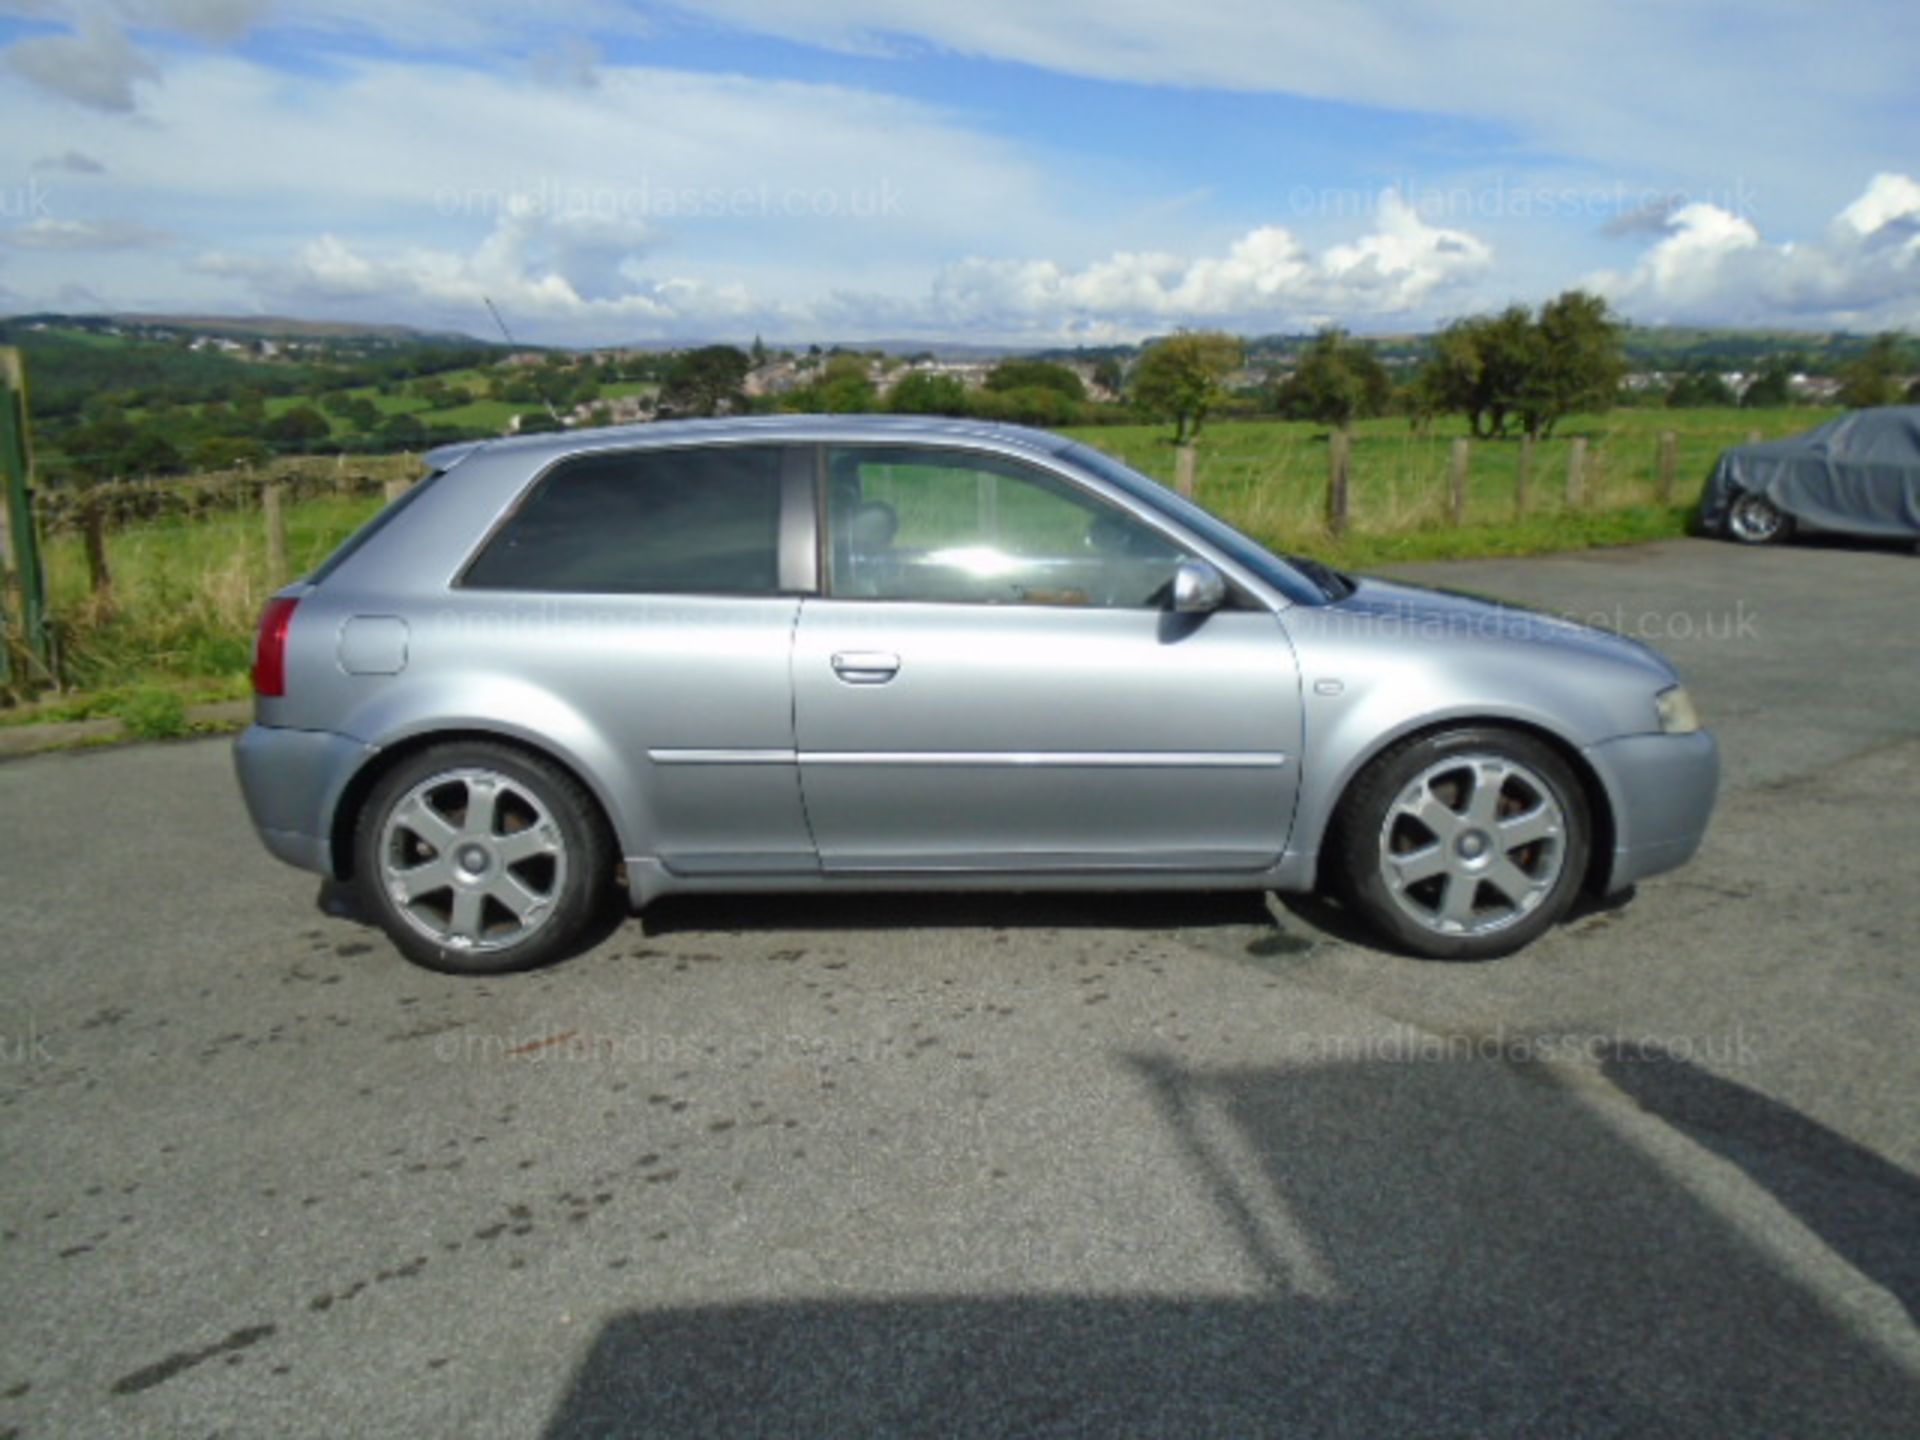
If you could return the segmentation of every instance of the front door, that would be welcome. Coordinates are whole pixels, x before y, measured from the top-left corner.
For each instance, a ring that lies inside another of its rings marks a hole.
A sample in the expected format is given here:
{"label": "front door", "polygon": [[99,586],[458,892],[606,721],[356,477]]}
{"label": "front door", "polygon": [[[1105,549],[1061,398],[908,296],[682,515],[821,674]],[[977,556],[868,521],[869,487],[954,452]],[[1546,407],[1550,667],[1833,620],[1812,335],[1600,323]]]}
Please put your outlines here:
{"label": "front door", "polygon": [[1163,534],[1060,475],[986,453],[935,447],[859,446],[830,450],[824,595],[802,603],[793,652],[795,731],[807,817],[826,871],[1095,871],[1113,869],[1262,869],[1276,862],[1288,837],[1302,730],[1296,665],[1279,620],[1265,608],[1227,608],[1205,616],[1172,614],[1164,601],[1183,550]]}

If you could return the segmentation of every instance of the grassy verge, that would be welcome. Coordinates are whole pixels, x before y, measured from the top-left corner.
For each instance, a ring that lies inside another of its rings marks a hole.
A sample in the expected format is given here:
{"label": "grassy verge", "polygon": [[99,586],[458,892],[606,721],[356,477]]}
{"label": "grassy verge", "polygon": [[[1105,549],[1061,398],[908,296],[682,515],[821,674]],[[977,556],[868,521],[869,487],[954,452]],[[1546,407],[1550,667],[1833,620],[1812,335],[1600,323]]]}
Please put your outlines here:
{"label": "grassy verge", "polygon": [[[1361,569],[1395,562],[1527,554],[1649,541],[1683,534],[1702,480],[1719,450],[1757,429],[1769,436],[1796,433],[1828,417],[1826,411],[1632,410],[1567,422],[1556,439],[1535,446],[1525,513],[1515,514],[1515,481],[1521,447],[1514,441],[1474,444],[1463,525],[1450,524],[1447,477],[1453,425],[1422,435],[1396,419],[1358,425],[1352,446],[1351,519],[1346,535],[1330,536],[1324,519],[1327,435],[1319,426],[1275,422],[1228,422],[1208,427],[1198,452],[1197,489],[1201,502],[1265,544]],[[180,706],[245,696],[253,625],[269,591],[264,522],[256,509],[129,525],[107,539],[114,586],[106,604],[90,595],[84,554],[77,536],[57,536],[47,546],[52,596],[77,694],[0,713],[0,725],[117,715],[133,728],[163,733],[180,723]],[[289,561],[295,573],[308,571],[383,503],[379,499],[326,496],[289,506]],[[1175,457],[1163,426],[1113,426],[1077,431],[1080,437],[1170,484]],[[1656,491],[1658,434],[1667,428],[1679,433],[1676,503],[1660,504]],[[1565,483],[1571,440],[1587,440],[1584,494],[1572,501]]]}
{"label": "grassy verge", "polygon": [[[107,537],[112,589],[107,598],[92,596],[82,543],[76,535],[55,536],[46,547],[52,606],[58,620],[69,676],[80,694],[5,713],[0,723],[18,723],[29,712],[37,719],[89,719],[161,702],[139,698],[150,691],[172,694],[185,704],[237,698],[246,695],[252,633],[262,603],[274,588],[268,575],[265,524],[257,508],[214,513],[198,519],[168,519],[127,526]],[[327,497],[288,506],[288,558],[294,574],[310,570],[383,503],[378,497]]]}

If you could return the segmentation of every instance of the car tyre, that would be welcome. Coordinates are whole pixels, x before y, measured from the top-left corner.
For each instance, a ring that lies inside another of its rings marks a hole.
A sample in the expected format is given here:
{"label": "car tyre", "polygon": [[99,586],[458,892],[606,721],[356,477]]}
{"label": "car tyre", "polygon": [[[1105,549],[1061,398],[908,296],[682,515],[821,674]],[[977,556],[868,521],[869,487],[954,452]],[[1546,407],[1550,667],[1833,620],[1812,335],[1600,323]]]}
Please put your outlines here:
{"label": "car tyre", "polygon": [[1589,861],[1592,825],[1584,790],[1566,761],[1547,743],[1520,732],[1492,727],[1460,727],[1412,739],[1375,758],[1353,783],[1337,817],[1331,852],[1334,886],[1349,908],[1391,946],[1424,958],[1477,961],[1508,954],[1531,943],[1565,915],[1581,889]]}
{"label": "car tyre", "polygon": [[1738,543],[1748,545],[1764,545],[1782,542],[1793,533],[1793,521],[1762,495],[1746,493],[1737,496],[1728,510],[1725,526],[1726,536]]}
{"label": "car tyre", "polygon": [[608,917],[617,894],[613,837],[596,801],[575,778],[549,760],[516,747],[489,741],[436,745],[404,759],[376,782],[360,813],[355,836],[355,883],[363,906],[410,961],[433,970],[462,975],[498,974],[536,967],[568,955]]}

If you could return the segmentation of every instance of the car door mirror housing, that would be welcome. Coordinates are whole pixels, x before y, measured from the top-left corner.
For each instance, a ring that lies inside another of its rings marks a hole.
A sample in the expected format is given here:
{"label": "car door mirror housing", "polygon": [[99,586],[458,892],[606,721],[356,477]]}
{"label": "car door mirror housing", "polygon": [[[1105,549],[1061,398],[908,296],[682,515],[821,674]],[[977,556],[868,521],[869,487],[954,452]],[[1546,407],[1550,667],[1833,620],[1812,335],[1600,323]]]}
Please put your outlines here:
{"label": "car door mirror housing", "polygon": [[1227,586],[1223,575],[1212,565],[1204,560],[1188,559],[1181,562],[1175,571],[1172,583],[1172,608],[1175,613],[1196,614],[1210,613],[1221,608],[1227,600]]}

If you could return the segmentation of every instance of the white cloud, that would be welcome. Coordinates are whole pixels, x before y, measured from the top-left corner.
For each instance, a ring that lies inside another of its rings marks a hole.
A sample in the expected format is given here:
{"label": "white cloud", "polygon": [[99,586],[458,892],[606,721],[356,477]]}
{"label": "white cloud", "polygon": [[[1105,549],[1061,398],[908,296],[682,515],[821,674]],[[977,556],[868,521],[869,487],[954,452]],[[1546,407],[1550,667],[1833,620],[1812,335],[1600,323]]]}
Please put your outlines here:
{"label": "white cloud", "polygon": [[1768,243],[1754,223],[1709,204],[1689,204],[1670,215],[1663,235],[1628,272],[1601,272],[1588,281],[1636,319],[1659,322],[1699,321],[1870,329],[1920,326],[1920,184],[1904,174],[1882,173],[1833,220],[1822,237],[1804,242]]}
{"label": "white cloud", "polygon": [[122,250],[144,248],[168,243],[172,238],[166,232],[129,220],[77,220],[43,216],[23,225],[0,231],[0,243],[17,249],[64,251]]}
{"label": "white cloud", "polygon": [[[847,275],[871,290],[919,291],[941,255],[1000,252],[1069,254],[1086,221],[1060,186],[1011,142],[970,131],[945,112],[904,99],[834,86],[603,64],[592,90],[545,85],[517,66],[496,74],[450,63],[338,63],[324,84],[309,84],[237,56],[178,56],[142,123],[66,107],[0,77],[0,102],[18,122],[0,129],[0,174],[26,174],[52,134],[111,169],[110,194],[46,187],[45,206],[58,219],[97,199],[220,254],[218,276],[164,255],[85,270],[88,284],[130,297],[177,292],[180,304],[204,305],[295,281],[294,256],[327,234],[355,255],[388,264],[410,255],[436,283],[440,303],[453,304],[443,277],[461,272],[443,257],[473,256],[518,205],[549,221],[528,236],[529,272],[559,275],[587,305],[657,283],[676,305],[731,315],[745,294],[784,298],[819,294]],[[606,313],[556,301],[547,338],[571,339],[576,321]],[[438,322],[485,329],[484,307]],[[340,275],[321,265],[324,293],[341,294]],[[44,268],[35,277],[49,293],[59,277]]]}
{"label": "white cloud", "polygon": [[266,303],[358,314],[400,314],[420,320],[473,330],[491,300],[526,337],[562,333],[597,340],[671,333],[689,324],[727,329],[762,310],[746,288],[682,278],[650,279],[638,270],[650,235],[646,227],[585,217],[551,217],[524,203],[500,216],[485,240],[469,253],[413,245],[384,253],[355,246],[332,234],[322,235],[283,260],[212,252],[195,262],[202,273],[246,283]]}
{"label": "white cloud", "polygon": [[1920,213],[1920,183],[1904,174],[1883,173],[1874,177],[1866,191],[1839,214],[1837,222],[1861,237],[1873,235],[1895,225],[1903,225],[1910,231]]}
{"label": "white cloud", "polygon": [[1357,320],[1409,314],[1450,288],[1483,273],[1492,256],[1488,246],[1465,232],[1428,226],[1391,191],[1379,198],[1376,230],[1314,256],[1283,226],[1262,226],[1235,240],[1224,254],[1187,259],[1167,254],[1122,254],[1076,269],[1050,262],[970,258],[944,270],[934,282],[929,317],[957,326],[1000,333],[1109,335],[1134,334],[1182,323],[1213,322],[1246,328],[1307,326],[1331,319]]}
{"label": "white cloud", "polygon": [[890,334],[960,334],[1030,340],[1135,336],[1189,322],[1251,328],[1403,314],[1486,267],[1490,252],[1469,234],[1429,227],[1390,194],[1381,201],[1379,230],[1315,256],[1281,227],[1263,227],[1243,236],[1219,255],[1119,254],[1075,269],[1049,260],[965,259],[943,269],[920,294],[901,296],[842,289],[802,301],[770,299],[744,284],[658,274],[651,229],[548,214],[526,201],[510,209],[471,253],[409,247],[379,254],[327,234],[283,261],[219,254],[201,258],[202,272],[246,283],[269,307],[347,307],[360,313],[405,314],[436,323],[470,323],[491,297],[518,330],[596,340],[813,332],[849,339]]}

